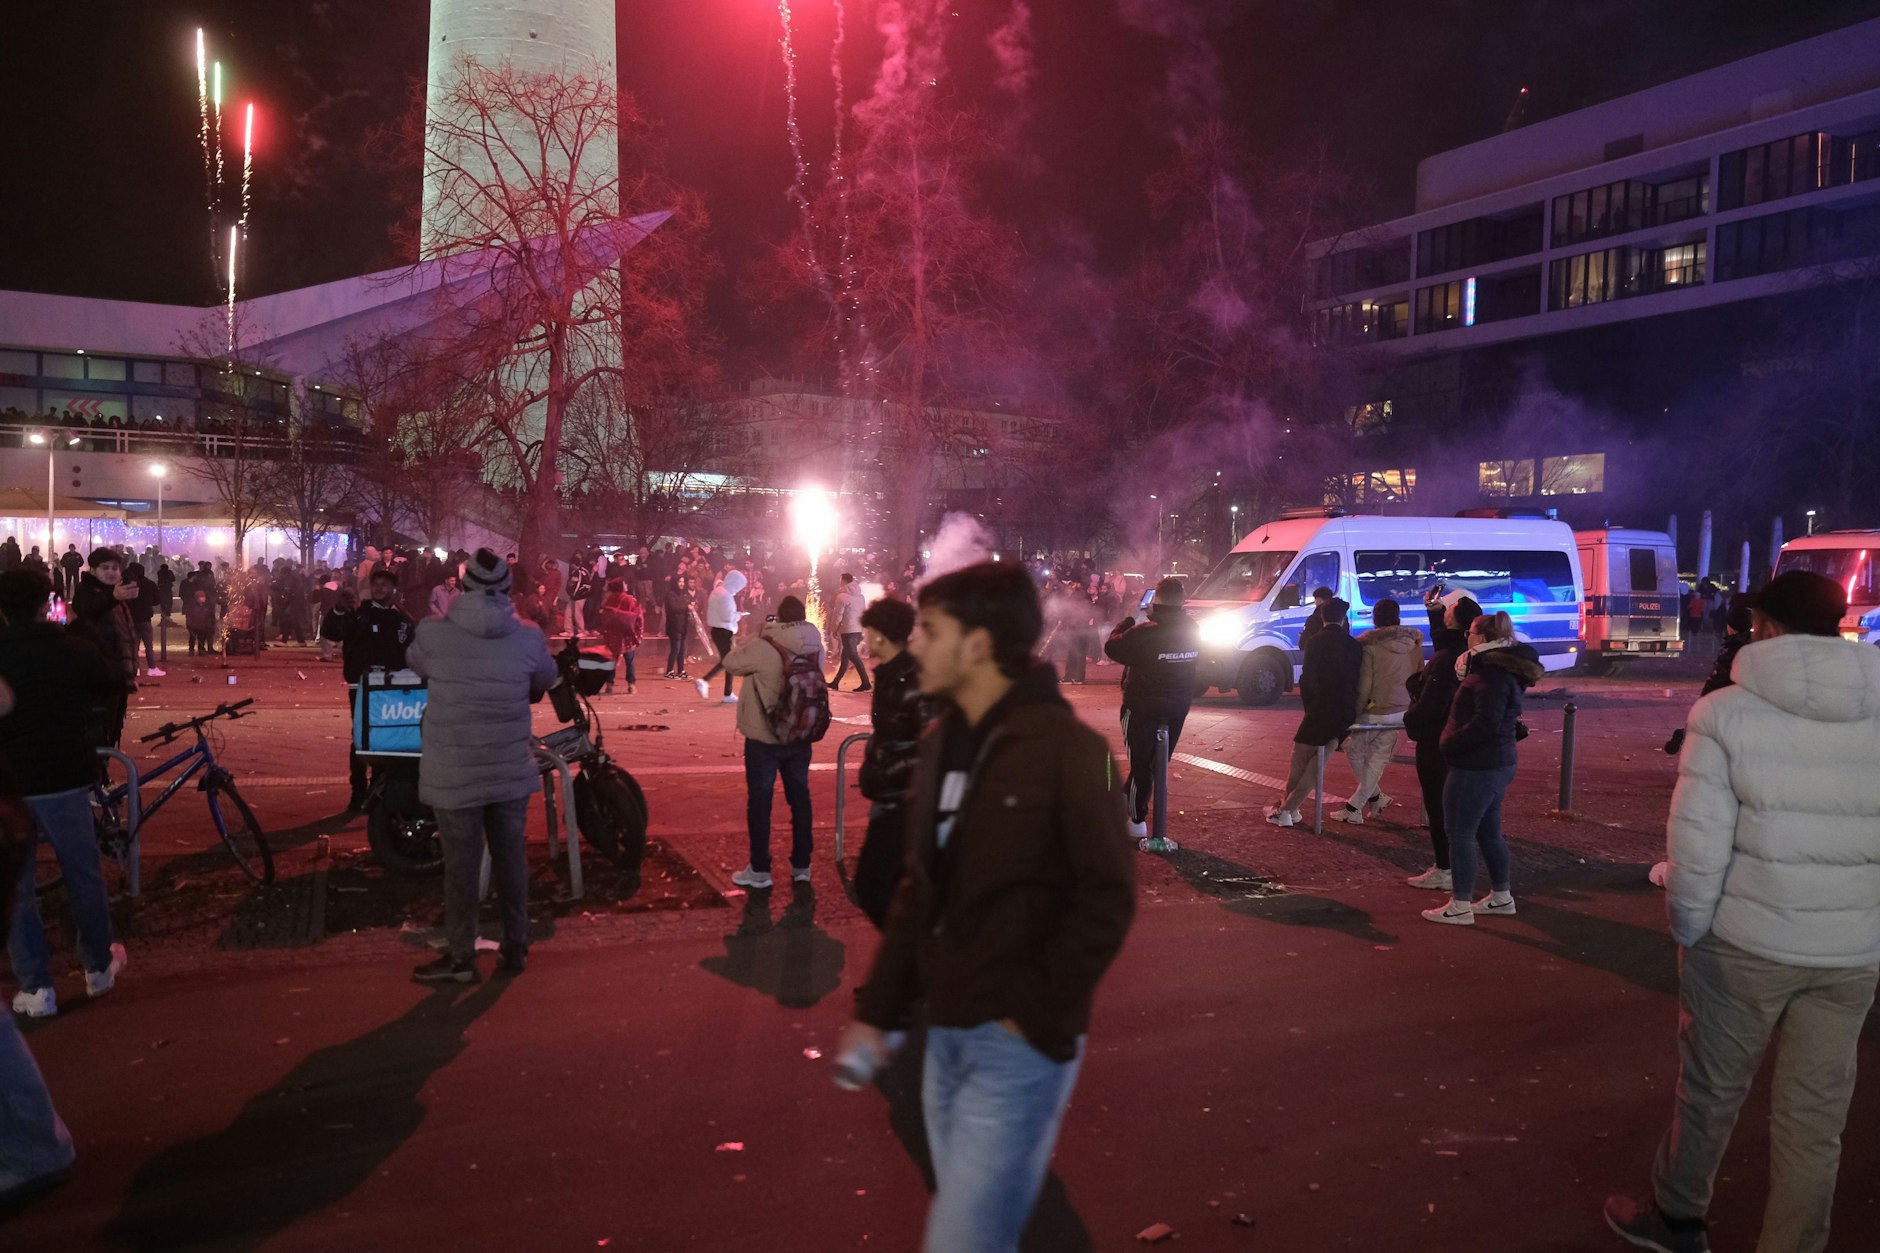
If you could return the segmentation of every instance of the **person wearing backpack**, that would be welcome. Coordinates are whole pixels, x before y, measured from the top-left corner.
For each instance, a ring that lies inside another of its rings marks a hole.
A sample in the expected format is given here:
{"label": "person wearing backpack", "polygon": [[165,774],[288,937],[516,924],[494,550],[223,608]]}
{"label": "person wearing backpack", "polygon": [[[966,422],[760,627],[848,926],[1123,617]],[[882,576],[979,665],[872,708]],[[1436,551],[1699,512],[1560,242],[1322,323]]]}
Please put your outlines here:
{"label": "person wearing backpack", "polygon": [[809,882],[812,850],[812,815],[809,776],[813,744],[829,726],[828,688],[823,676],[824,650],[821,632],[806,620],[805,605],[793,595],[780,602],[776,617],[758,635],[735,648],[722,660],[725,670],[745,679],[737,716],[738,731],[745,737],[744,752],[750,863],[731,877],[734,885],[759,891],[772,887],[770,833],[774,789],[780,775],[791,814],[791,865],[793,882]]}

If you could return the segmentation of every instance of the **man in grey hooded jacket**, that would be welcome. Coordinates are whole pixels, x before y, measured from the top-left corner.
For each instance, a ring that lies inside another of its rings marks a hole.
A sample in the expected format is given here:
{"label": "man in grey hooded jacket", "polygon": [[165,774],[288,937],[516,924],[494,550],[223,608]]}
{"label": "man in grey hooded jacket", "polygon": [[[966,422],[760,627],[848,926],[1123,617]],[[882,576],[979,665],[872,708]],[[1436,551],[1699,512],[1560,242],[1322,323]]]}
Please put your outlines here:
{"label": "man in grey hooded jacket", "polygon": [[512,573],[502,556],[481,548],[465,567],[461,594],[444,618],[421,623],[407,654],[407,666],[429,681],[419,799],[434,808],[444,852],[445,954],[413,973],[420,982],[473,982],[481,853],[487,840],[503,919],[499,972],[514,974],[524,969],[527,947],[527,872],[524,837],[530,795],[540,786],[531,737],[531,708],[559,679],[541,629],[517,618],[510,595]]}

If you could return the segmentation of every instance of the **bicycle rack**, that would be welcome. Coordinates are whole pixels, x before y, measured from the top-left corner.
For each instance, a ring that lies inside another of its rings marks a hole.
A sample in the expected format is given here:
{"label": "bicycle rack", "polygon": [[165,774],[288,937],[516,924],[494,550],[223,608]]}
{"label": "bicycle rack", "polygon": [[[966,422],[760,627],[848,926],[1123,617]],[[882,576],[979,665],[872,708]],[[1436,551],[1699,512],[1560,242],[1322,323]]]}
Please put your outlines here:
{"label": "bicycle rack", "polygon": [[834,855],[839,868],[843,858],[845,815],[847,799],[846,792],[846,753],[852,745],[872,739],[872,733],[858,733],[849,736],[842,741],[838,749],[836,764],[836,781]]}
{"label": "bicycle rack", "polygon": [[127,875],[130,895],[137,898],[141,891],[141,859],[140,830],[142,817],[140,779],[136,764],[129,756],[113,747],[99,747],[96,751],[100,757],[117,762],[126,772],[127,789],[126,798],[127,829],[129,838]]}
{"label": "bicycle rack", "polygon": [[568,858],[571,899],[581,899],[584,894],[584,882],[579,844],[579,830],[572,784],[573,778],[568,762],[553,751],[537,744],[534,750],[538,764],[542,765],[543,789],[547,820],[548,849],[551,860],[555,854],[558,827],[555,795],[547,777],[552,773],[558,776]]}

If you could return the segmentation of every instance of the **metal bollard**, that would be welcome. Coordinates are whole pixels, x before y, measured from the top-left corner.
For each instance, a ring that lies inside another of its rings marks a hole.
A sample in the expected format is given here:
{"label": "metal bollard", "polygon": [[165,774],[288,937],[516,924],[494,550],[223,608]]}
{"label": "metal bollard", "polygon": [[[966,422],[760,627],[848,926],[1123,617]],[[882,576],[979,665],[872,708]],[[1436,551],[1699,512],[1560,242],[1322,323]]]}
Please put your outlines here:
{"label": "metal bollard", "polygon": [[1327,747],[1321,744],[1316,751],[1315,820],[1314,825],[1315,834],[1323,834],[1324,810],[1324,793],[1327,762]]}
{"label": "metal bollard", "polygon": [[1569,700],[1564,706],[1563,716],[1559,795],[1559,811],[1563,813],[1572,812],[1573,778],[1575,759],[1575,737],[1577,706]]}
{"label": "metal bollard", "polygon": [[1156,770],[1152,800],[1150,837],[1141,844],[1144,851],[1155,852],[1172,851],[1180,847],[1167,837],[1167,803],[1169,748],[1169,730],[1166,723],[1158,723],[1156,743]]}
{"label": "metal bollard", "polygon": [[836,863],[839,867],[843,861],[846,808],[846,754],[851,746],[869,741],[872,737],[872,733],[858,733],[846,737],[839,745],[836,762],[835,799],[835,829],[833,846]]}

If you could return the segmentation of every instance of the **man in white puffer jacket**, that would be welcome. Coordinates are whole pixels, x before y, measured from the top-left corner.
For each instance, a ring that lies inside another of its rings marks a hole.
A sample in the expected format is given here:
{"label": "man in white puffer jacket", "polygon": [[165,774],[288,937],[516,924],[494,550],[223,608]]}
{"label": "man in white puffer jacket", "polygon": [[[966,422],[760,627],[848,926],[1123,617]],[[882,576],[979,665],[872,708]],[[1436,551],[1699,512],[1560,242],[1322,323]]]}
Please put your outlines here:
{"label": "man in white puffer jacket", "polygon": [[1758,1251],[1810,1253],[1826,1248],[1840,1154],[1840,1138],[1853,1092],[1858,1042],[1880,979],[1880,649],[1838,638],[1846,600],[1833,580],[1791,571],[1754,598],[1754,640],[1735,659],[1735,684],[1701,699],[1690,717],[1669,823],[1669,908],[1672,934],[1681,947],[1680,1071],[1672,1122],[1653,1163],[1654,1205],[1610,1197],[1605,1212],[1611,1226],[1634,1245],[1679,1253],[1708,1250],[1703,1221],[1732,1127],[1778,1023],[1782,1034],[1772,1086],[1770,1191]]}

